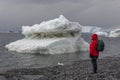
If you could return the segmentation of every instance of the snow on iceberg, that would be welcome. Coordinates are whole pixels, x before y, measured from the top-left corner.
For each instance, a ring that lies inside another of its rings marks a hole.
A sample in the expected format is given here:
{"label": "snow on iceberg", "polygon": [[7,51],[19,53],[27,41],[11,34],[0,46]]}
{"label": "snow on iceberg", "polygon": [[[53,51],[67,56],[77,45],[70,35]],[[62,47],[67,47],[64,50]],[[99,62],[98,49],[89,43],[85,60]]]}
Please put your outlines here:
{"label": "snow on iceberg", "polygon": [[110,31],[109,37],[120,37],[120,29],[116,29],[112,31]]}
{"label": "snow on iceberg", "polygon": [[5,47],[10,51],[14,51],[22,53],[31,53],[48,54],[53,54],[70,53],[74,53],[78,51],[84,51],[89,50],[89,44],[85,41],[84,40],[80,35],[81,29],[81,25],[79,23],[75,22],[71,22],[68,20],[62,15],[60,15],[60,17],[55,19],[40,23],[41,24],[36,24],[30,27],[31,26],[23,26],[22,29],[22,33],[25,37],[26,38],[7,44]]}

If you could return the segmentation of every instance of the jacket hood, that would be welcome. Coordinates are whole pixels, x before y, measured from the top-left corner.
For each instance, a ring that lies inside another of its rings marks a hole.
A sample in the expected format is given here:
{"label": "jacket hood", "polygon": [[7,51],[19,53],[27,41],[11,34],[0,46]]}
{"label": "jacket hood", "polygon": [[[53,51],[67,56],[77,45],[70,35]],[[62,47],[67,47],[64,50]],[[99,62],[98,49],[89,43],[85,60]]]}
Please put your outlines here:
{"label": "jacket hood", "polygon": [[92,40],[98,40],[98,35],[97,34],[93,34],[92,36]]}

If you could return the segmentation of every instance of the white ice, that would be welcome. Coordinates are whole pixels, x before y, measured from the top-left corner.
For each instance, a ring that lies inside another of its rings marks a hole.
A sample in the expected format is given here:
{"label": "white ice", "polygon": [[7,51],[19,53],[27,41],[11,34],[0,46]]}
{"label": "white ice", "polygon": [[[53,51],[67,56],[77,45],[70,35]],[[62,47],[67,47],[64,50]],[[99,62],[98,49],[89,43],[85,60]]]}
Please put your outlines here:
{"label": "white ice", "polygon": [[101,28],[100,27],[92,26],[82,26],[82,33],[91,33],[100,32],[101,30]]}
{"label": "white ice", "polygon": [[103,36],[108,37],[108,33],[106,32],[94,32],[100,36]]}
{"label": "white ice", "polygon": [[116,29],[111,31],[110,32],[109,37],[120,37],[120,29]]}
{"label": "white ice", "polygon": [[26,38],[13,42],[10,43],[5,46],[9,51],[15,51],[21,53],[31,53],[48,54],[53,54],[70,53],[74,53],[80,51],[84,51],[89,50],[89,44],[81,37],[79,33],[81,32],[81,25],[79,23],[75,22],[71,22],[68,20],[62,15],[59,16],[61,17],[52,20],[46,21],[41,22],[43,23],[32,25],[34,26],[23,26],[22,29],[22,33],[25,37]]}

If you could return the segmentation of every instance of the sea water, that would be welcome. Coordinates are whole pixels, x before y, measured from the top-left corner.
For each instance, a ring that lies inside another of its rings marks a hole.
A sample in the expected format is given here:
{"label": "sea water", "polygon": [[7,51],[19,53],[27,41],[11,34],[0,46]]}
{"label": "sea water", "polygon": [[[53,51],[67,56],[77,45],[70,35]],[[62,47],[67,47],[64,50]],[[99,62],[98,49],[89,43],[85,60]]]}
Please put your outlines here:
{"label": "sea water", "polygon": [[[20,39],[24,38],[24,36],[22,34],[18,33],[0,33],[0,72],[4,72],[4,71],[12,69],[25,68],[37,68],[51,66],[62,64],[62,65],[71,64],[75,61],[82,60],[90,59],[89,57],[89,53],[88,51],[84,52],[78,51],[80,52],[75,53],[71,53],[70,55],[69,53],[63,54],[56,54],[52,55],[48,54],[49,55],[31,54],[25,54],[21,53],[13,52],[8,51],[5,47],[5,45],[11,42],[13,42]],[[119,41],[120,43],[120,38],[114,38],[104,37],[100,36],[99,38],[104,40],[105,44],[105,49],[102,53],[101,51],[99,58],[102,58],[111,56],[115,56],[120,54],[120,46]],[[91,34],[82,34],[82,36],[89,44],[91,41]]]}

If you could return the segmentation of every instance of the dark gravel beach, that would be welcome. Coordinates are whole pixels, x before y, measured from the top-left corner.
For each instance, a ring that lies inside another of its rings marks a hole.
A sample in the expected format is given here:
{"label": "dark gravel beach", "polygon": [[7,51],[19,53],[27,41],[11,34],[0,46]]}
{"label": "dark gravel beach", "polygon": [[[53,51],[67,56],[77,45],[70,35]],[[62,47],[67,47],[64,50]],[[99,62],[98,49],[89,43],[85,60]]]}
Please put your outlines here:
{"label": "dark gravel beach", "polygon": [[103,59],[98,59],[98,72],[97,74],[93,74],[92,71],[92,66],[90,60],[77,61],[70,65],[64,65],[62,66],[60,65],[52,67],[40,68],[28,68],[16,69],[10,70],[3,74],[6,78],[6,79],[11,80],[120,80],[120,57],[107,57]]}

